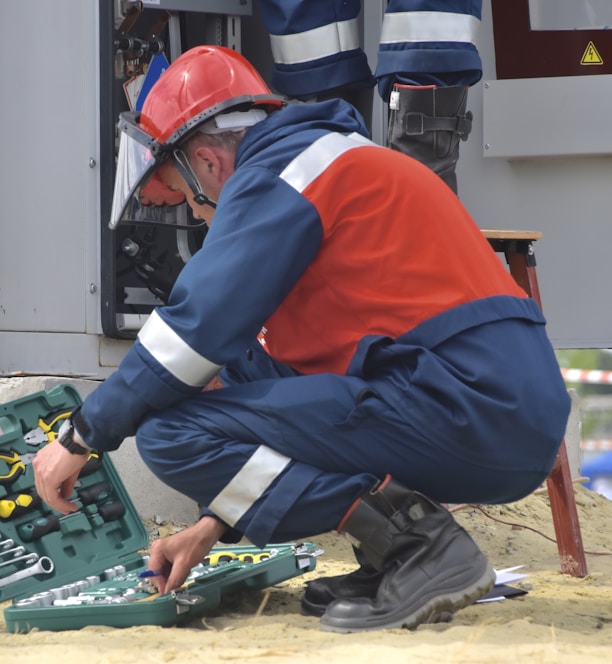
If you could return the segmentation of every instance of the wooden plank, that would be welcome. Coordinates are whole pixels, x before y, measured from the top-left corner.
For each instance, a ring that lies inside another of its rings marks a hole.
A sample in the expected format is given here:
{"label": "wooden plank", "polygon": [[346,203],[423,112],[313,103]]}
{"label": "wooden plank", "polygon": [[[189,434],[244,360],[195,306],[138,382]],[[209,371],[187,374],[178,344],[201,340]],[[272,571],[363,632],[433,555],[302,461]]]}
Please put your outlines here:
{"label": "wooden plank", "polygon": [[512,240],[528,240],[535,241],[541,239],[543,235],[542,232],[525,230],[510,230],[488,229],[480,229],[486,239]]}

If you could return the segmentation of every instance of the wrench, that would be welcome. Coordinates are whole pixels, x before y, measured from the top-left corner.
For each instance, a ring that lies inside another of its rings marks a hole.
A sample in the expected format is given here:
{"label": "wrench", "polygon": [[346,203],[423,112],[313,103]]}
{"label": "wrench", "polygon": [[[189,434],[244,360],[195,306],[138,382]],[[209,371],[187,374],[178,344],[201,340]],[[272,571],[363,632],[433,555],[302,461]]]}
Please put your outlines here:
{"label": "wrench", "polygon": [[21,546],[16,546],[16,547],[0,551],[0,557],[4,557],[10,555],[13,557],[16,557],[25,553],[26,551],[25,547]]}
{"label": "wrench", "polygon": [[36,562],[39,558],[38,554],[32,552],[31,553],[16,557],[7,561],[0,563],[0,568],[9,565],[19,562],[23,562],[25,564],[29,565]]}
{"label": "wrench", "polygon": [[1,541],[0,542],[0,551],[10,548],[16,545],[13,539],[5,539]]}
{"label": "wrench", "polygon": [[28,577],[40,574],[49,574],[53,572],[54,568],[54,564],[51,558],[43,556],[34,564],[26,568],[16,572],[4,578],[0,579],[0,587],[10,584]]}

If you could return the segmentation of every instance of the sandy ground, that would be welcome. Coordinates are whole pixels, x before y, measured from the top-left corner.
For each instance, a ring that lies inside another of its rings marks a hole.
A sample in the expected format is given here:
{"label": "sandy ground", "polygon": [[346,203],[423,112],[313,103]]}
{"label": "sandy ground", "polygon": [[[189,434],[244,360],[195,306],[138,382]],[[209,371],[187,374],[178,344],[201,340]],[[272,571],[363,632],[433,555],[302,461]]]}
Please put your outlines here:
{"label": "sandy ground", "polygon": [[[344,539],[333,533],[312,539],[325,550],[314,571],[265,591],[251,591],[226,601],[211,614],[180,627],[164,628],[151,626],[117,629],[97,626],[66,632],[33,631],[27,634],[10,634],[0,621],[0,651],[2,664],[54,663],[73,664],[168,662],[217,664],[238,661],[303,664],[356,662],[486,664],[526,662],[533,663],[610,663],[612,655],[612,502],[577,485],[575,489],[590,574],[580,579],[561,574],[554,536],[547,494],[538,493],[511,505],[486,507],[487,516],[475,508],[460,509],[455,514],[489,556],[496,570],[522,564],[529,577],[517,584],[527,590],[528,594],[499,602],[473,605],[457,613],[450,624],[422,625],[414,632],[400,629],[349,635],[320,632],[318,618],[301,616],[299,603],[305,581],[318,575],[341,573],[353,569],[351,548]],[[163,524],[157,528],[162,535],[176,529],[177,524]]]}

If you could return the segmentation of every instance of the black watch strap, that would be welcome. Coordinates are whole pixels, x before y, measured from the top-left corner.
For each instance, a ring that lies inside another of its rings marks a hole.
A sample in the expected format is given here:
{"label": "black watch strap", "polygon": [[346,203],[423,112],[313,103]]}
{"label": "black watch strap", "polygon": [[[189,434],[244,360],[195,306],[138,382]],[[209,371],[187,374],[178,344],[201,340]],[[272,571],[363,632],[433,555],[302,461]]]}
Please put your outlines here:
{"label": "black watch strap", "polygon": [[72,420],[72,416],[64,421],[59,431],[57,441],[72,454],[83,455],[89,454],[92,451],[74,441],[74,435],[75,429]]}

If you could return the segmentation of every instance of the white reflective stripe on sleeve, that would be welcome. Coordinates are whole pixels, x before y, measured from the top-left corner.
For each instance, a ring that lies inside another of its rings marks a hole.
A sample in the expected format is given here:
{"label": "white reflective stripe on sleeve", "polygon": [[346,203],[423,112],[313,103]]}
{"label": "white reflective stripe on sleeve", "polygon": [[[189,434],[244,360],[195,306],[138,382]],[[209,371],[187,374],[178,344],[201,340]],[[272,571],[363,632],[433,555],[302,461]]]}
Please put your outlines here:
{"label": "white reflective stripe on sleeve", "polygon": [[317,140],[290,162],[286,168],[282,171],[279,177],[284,180],[300,193],[333,163],[336,159],[349,150],[367,145],[376,146],[373,142],[359,134],[353,133],[348,136],[337,133],[328,133]]}
{"label": "white reflective stripe on sleeve", "polygon": [[380,44],[387,44],[409,42],[458,42],[475,43],[480,23],[479,19],[472,15],[446,12],[404,12],[385,14],[381,32]]}
{"label": "white reflective stripe on sleeve", "polygon": [[154,309],[138,334],[139,341],[161,365],[180,381],[194,387],[203,387],[217,374],[222,367],[210,361],[195,351],[175,332],[163,320]]}
{"label": "white reflective stripe on sleeve", "polygon": [[270,41],[273,58],[275,63],[289,65],[312,61],[339,53],[359,48],[359,30],[357,18],[329,24],[311,30],[289,35],[270,35]]}
{"label": "white reflective stripe on sleeve", "polygon": [[268,447],[259,446],[254,453],[230,482],[212,501],[207,507],[228,524],[233,527],[255,502],[262,496],[265,491],[290,463],[291,459]]}

